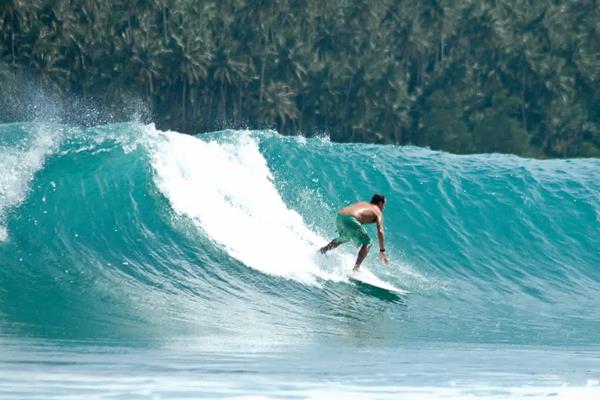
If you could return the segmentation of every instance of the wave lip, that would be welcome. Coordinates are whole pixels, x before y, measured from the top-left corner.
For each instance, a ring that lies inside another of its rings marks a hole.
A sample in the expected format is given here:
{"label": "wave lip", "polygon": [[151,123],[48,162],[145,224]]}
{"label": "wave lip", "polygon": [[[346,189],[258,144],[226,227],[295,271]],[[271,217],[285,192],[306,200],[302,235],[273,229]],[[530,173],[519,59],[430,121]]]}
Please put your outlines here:
{"label": "wave lip", "polygon": [[4,124],[0,126],[0,175],[0,242],[8,239],[8,232],[4,223],[6,216],[10,209],[16,207],[25,200],[35,174],[42,169],[46,158],[57,149],[60,139],[61,127],[43,125]]}

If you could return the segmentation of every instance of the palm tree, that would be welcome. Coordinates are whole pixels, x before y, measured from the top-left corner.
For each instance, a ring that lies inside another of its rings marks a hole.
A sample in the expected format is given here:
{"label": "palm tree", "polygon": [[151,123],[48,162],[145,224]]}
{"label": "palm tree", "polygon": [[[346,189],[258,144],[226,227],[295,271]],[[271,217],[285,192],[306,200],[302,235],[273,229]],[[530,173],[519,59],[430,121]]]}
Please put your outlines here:
{"label": "palm tree", "polygon": [[0,40],[9,51],[11,58],[11,62],[14,66],[16,62],[16,36],[20,31],[20,14],[17,9],[17,4],[16,0],[0,0]]}
{"label": "palm tree", "polygon": [[232,55],[232,50],[221,48],[216,51],[215,57],[211,66],[210,76],[216,87],[219,94],[219,104],[218,108],[221,121],[225,121],[227,114],[227,105],[228,93],[236,89],[239,94],[242,88],[246,86],[254,77],[253,65],[247,59],[246,61],[236,60]]}
{"label": "palm tree", "polygon": [[283,83],[277,82],[270,82],[267,86],[264,95],[262,106],[258,111],[260,116],[265,123],[270,126],[278,126],[281,132],[285,132],[288,123],[293,123],[297,120],[298,112],[294,98],[295,94],[290,87]]}
{"label": "palm tree", "polygon": [[[174,74],[173,78],[176,83],[177,81],[181,91],[181,102],[183,119],[187,121],[187,105],[195,100],[190,95],[190,88],[194,87],[201,81],[207,79],[210,62],[213,58],[213,55],[210,43],[201,35],[196,36],[186,33],[183,27],[171,33],[167,49],[170,53],[170,69]],[[181,34],[177,32],[181,30]]]}

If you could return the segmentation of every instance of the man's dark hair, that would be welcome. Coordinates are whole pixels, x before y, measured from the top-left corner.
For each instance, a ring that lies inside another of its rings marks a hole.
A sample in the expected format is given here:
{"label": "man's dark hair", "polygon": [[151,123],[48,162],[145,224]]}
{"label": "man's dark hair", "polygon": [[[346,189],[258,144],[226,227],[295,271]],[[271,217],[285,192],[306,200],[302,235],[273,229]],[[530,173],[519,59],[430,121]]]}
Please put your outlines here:
{"label": "man's dark hair", "polygon": [[383,202],[384,204],[386,200],[384,195],[376,193],[377,194],[374,194],[370,202],[372,204],[377,204]]}

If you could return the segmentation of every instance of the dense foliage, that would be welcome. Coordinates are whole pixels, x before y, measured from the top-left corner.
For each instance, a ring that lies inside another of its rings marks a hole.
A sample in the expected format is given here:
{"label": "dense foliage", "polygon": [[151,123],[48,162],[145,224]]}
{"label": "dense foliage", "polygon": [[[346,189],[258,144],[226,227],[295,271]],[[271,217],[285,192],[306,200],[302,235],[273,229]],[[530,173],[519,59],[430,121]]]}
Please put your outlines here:
{"label": "dense foliage", "polygon": [[599,7],[595,0],[530,1],[526,0],[376,0],[205,0],[0,0],[0,84],[6,85],[26,73],[65,97],[102,99],[116,114],[133,97],[147,103],[159,126],[191,132],[204,131],[229,126],[272,127],[283,133],[328,133],[333,140],[425,145],[458,153],[498,151],[537,156],[600,156],[599,39]]}

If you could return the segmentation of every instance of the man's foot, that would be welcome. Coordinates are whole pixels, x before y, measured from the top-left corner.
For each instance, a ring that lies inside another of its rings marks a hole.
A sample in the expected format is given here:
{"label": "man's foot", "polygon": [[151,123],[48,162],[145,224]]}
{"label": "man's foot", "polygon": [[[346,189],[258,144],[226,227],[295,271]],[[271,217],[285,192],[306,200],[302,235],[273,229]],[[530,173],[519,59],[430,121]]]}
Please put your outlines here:
{"label": "man's foot", "polygon": [[353,271],[352,269],[353,273],[359,272],[360,266],[354,266]]}
{"label": "man's foot", "polygon": [[328,252],[327,246],[324,247],[319,249],[319,253],[324,254],[326,254],[327,250]]}

